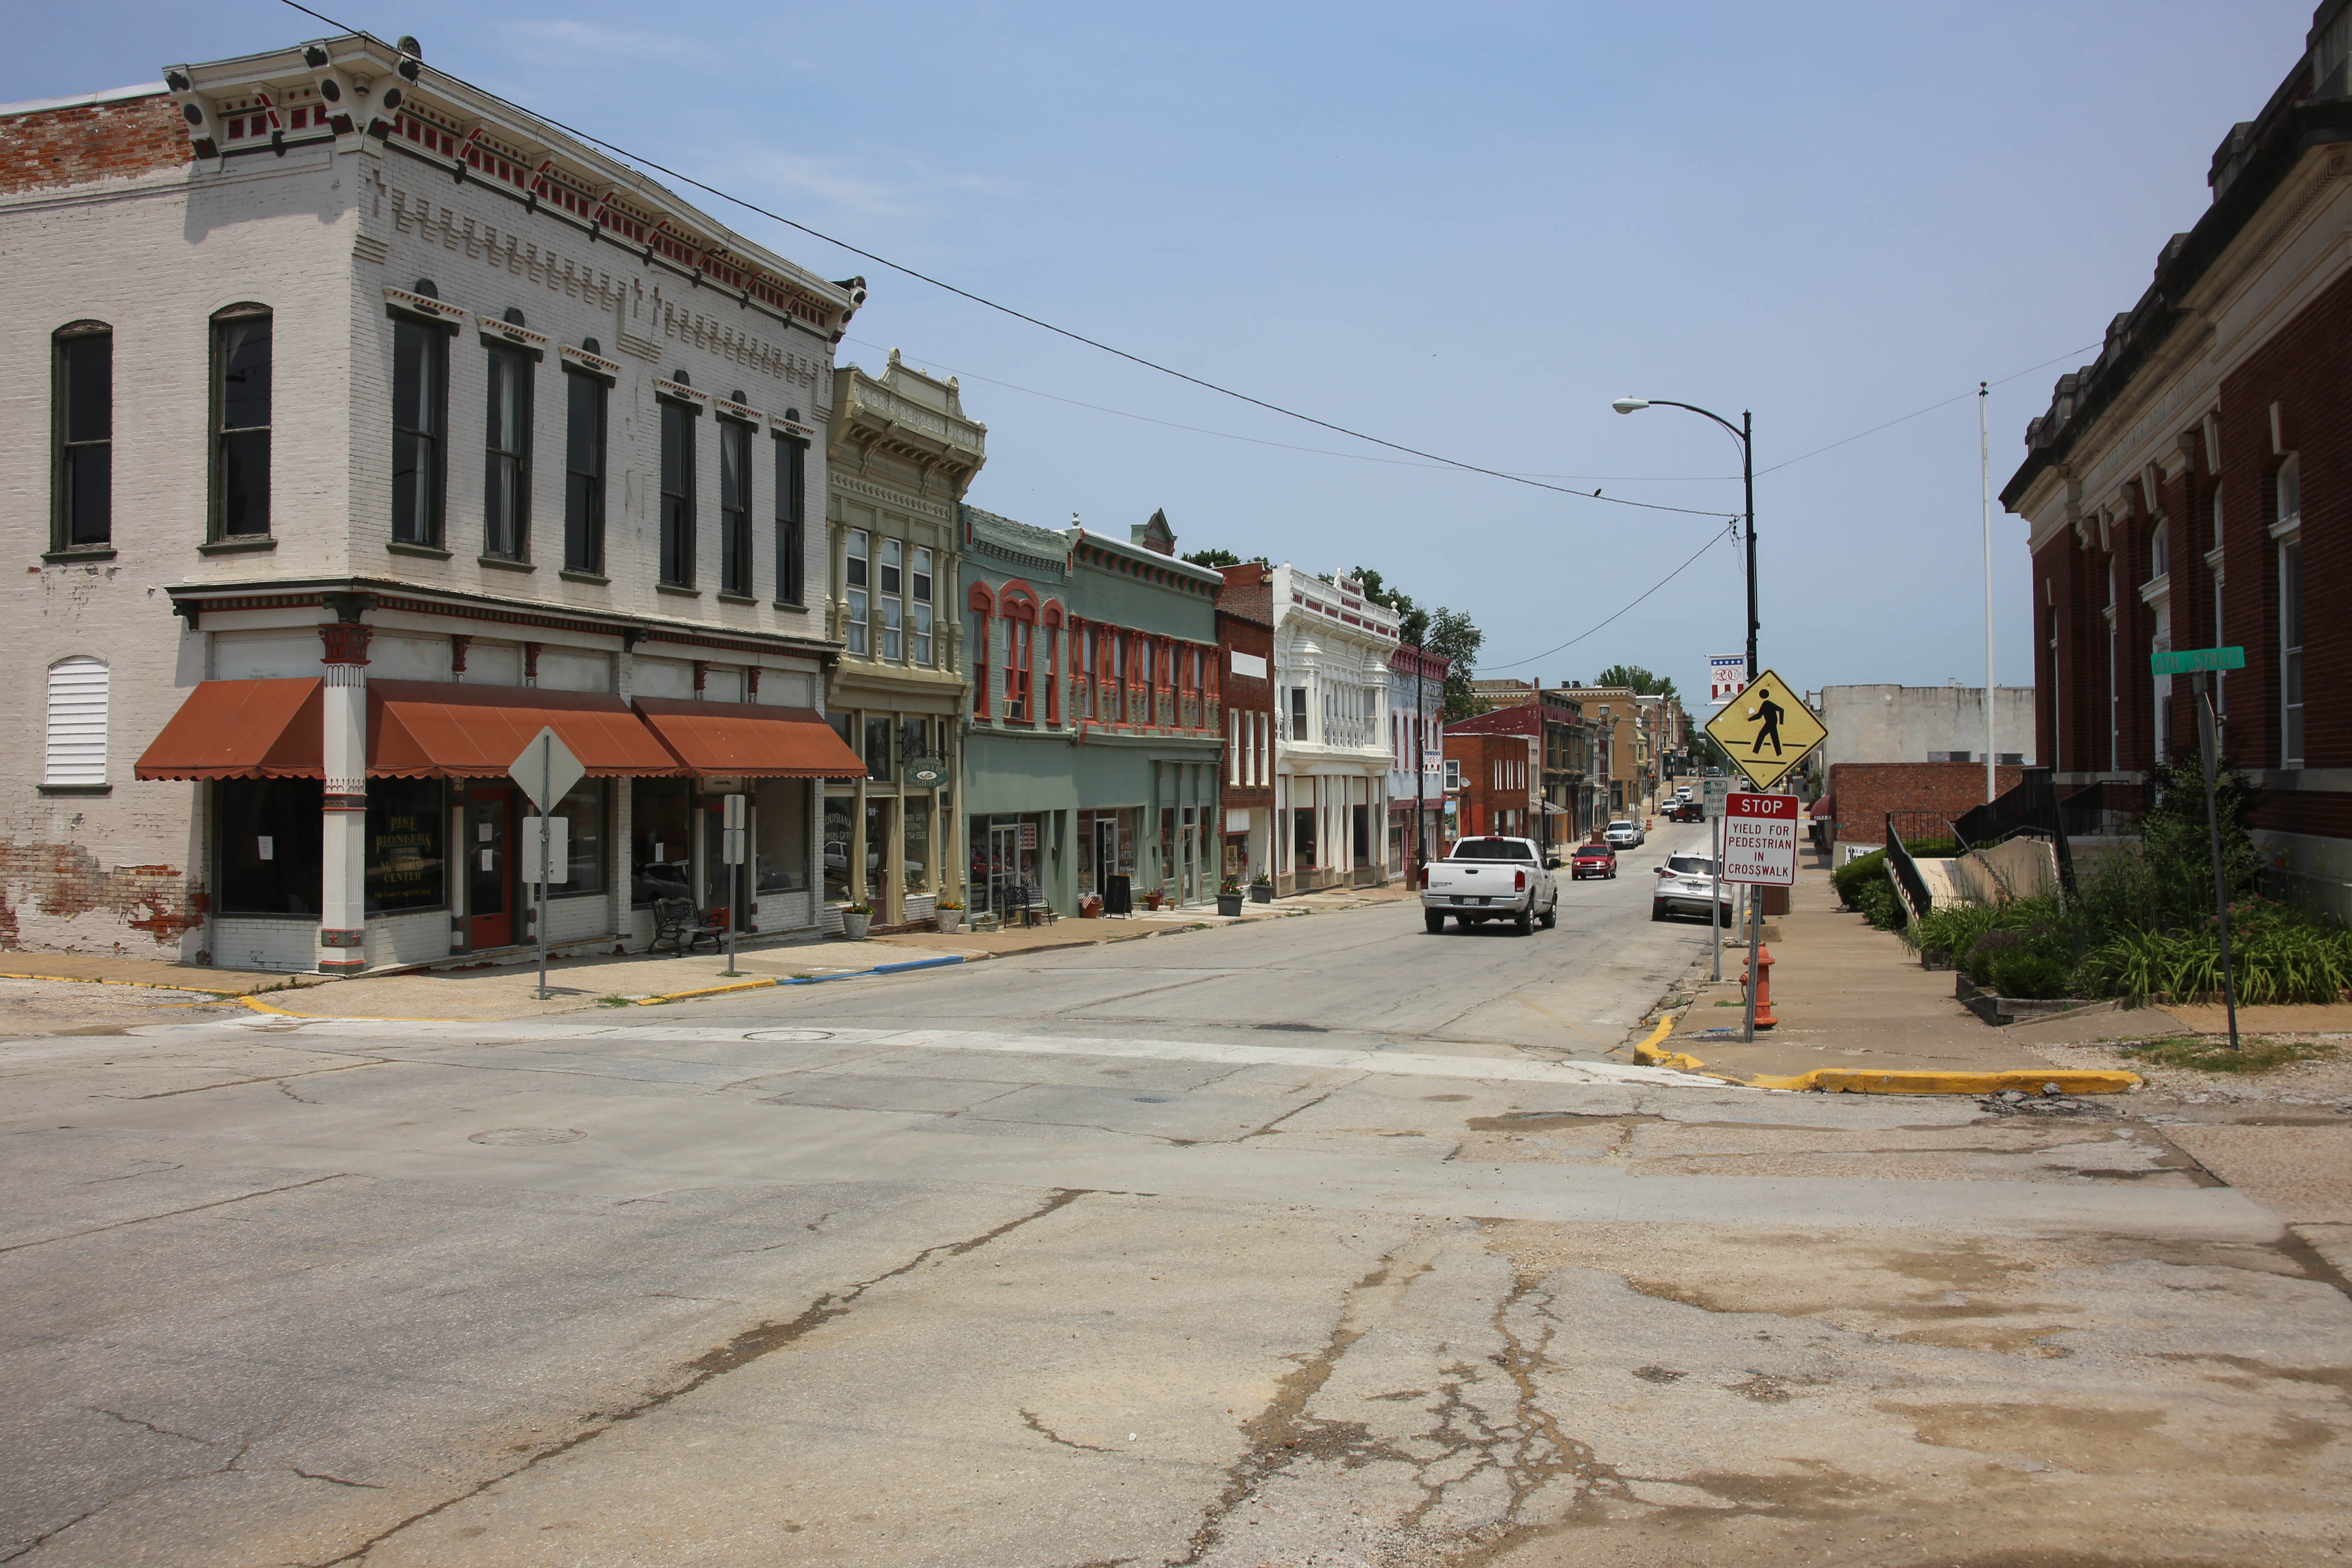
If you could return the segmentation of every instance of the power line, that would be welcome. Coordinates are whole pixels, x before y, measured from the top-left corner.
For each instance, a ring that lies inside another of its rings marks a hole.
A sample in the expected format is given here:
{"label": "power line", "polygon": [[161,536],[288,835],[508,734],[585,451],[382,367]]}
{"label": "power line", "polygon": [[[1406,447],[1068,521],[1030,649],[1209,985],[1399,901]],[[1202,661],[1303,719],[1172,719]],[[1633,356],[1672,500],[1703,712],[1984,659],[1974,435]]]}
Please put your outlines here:
{"label": "power line", "polygon": [[1713,535],[1690,557],[1649,589],[1603,620],[1565,642],[1529,658],[1507,663],[1491,665],[1482,662],[1475,667],[1480,670],[1514,668],[1550,656],[1575,645],[1602,629],[1657,592],[1680,574],[1717,544],[1737,534],[1737,522],[1735,519],[1726,531]]}
{"label": "power line", "polygon": [[[1924,416],[1976,395],[1975,392],[1965,392],[1856,434],[1759,470],[1759,475],[1772,472]],[[2073,358],[2100,345],[2094,343],[2061,354],[2033,366],[1986,384],[2002,384]]]}
{"label": "power line", "polygon": [[[1207,380],[1054,323],[865,249],[540,112],[520,105],[469,82],[472,90],[604,150],[626,163],[653,171],[730,204],[786,226],[860,258],[1039,329],[1201,388],[1327,430],[1445,467],[1584,500],[1654,511],[1714,517],[1714,510],[1681,508],[1587,492],[1416,448],[1334,423]],[[294,0],[281,0],[290,7],[348,33],[373,39],[373,36]]]}

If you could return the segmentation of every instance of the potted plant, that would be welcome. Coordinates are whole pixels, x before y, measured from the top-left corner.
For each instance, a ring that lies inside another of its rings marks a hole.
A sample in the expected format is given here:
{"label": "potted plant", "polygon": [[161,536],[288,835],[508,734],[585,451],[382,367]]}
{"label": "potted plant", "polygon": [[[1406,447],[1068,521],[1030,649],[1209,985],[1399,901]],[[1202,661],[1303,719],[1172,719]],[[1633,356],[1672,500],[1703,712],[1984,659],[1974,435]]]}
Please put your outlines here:
{"label": "potted plant", "polygon": [[1259,903],[1271,903],[1273,897],[1273,882],[1267,872],[1262,867],[1254,876],[1249,887],[1249,896],[1252,901]]}
{"label": "potted plant", "polygon": [[1080,896],[1078,912],[1081,919],[1097,919],[1102,916],[1103,901],[1099,894],[1089,893]]}
{"label": "potted plant", "polygon": [[934,906],[936,929],[940,932],[952,934],[961,930],[964,918],[964,905],[961,900],[950,898],[942,898]]}
{"label": "potted plant", "polygon": [[1165,899],[1165,889],[1156,887],[1146,891],[1143,896],[1147,910],[1158,911]]}
{"label": "potted plant", "polygon": [[864,940],[867,937],[872,916],[871,904],[855,903],[843,907],[843,934],[850,940]]}
{"label": "potted plant", "polygon": [[1217,900],[1218,914],[1223,917],[1239,917],[1244,900],[1241,882],[1238,876],[1228,874],[1222,879]]}

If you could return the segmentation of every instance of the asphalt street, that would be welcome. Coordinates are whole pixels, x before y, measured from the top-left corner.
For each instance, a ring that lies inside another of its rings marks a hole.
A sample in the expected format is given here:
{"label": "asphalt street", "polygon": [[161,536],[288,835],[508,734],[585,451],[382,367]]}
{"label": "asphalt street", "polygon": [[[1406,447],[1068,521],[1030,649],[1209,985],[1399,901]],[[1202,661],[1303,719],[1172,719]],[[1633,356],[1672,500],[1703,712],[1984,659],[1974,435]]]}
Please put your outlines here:
{"label": "asphalt street", "polygon": [[2295,1563],[2341,1561],[2352,1319],[2341,1277],[2126,1106],[2068,1118],[1990,1115],[1973,1100],[1769,1094],[1628,1064],[1625,1036],[1706,945],[1706,927],[1648,921],[1652,841],[1617,881],[1567,885],[1558,931],[1426,934],[1410,904],[1238,926],[877,979],[492,1026],[254,1017],[22,1037],[1,1046],[0,1561],[48,1564],[1005,1564]]}

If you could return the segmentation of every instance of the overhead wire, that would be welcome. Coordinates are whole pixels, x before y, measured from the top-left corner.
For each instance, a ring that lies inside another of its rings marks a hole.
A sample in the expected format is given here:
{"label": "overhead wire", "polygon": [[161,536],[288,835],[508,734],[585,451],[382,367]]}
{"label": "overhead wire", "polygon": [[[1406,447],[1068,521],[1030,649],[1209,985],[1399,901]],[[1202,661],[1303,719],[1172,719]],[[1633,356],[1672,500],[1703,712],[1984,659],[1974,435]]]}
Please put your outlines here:
{"label": "overhead wire", "polygon": [[1497,664],[1479,662],[1475,667],[1480,670],[1514,668],[1563,651],[1604,628],[1654,595],[1686,570],[1717,544],[1737,536],[1738,521],[1733,519],[1728,529],[1714,534],[1691,556],[1641,595],[1601,621],[1574,637],[1536,655],[1518,660]]}

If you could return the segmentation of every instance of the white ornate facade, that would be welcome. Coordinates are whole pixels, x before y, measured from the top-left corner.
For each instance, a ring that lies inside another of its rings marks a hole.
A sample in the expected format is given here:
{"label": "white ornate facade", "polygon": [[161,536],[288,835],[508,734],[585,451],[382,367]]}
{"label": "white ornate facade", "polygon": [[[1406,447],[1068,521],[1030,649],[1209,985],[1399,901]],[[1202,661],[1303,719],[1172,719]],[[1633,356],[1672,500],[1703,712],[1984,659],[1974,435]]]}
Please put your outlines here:
{"label": "white ornate facade", "polygon": [[1380,885],[1395,874],[1389,833],[1391,661],[1399,647],[1397,615],[1367,599],[1353,581],[1319,578],[1285,563],[1272,574],[1274,676],[1276,731],[1275,880],[1283,894],[1329,887]]}

